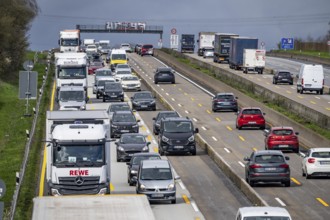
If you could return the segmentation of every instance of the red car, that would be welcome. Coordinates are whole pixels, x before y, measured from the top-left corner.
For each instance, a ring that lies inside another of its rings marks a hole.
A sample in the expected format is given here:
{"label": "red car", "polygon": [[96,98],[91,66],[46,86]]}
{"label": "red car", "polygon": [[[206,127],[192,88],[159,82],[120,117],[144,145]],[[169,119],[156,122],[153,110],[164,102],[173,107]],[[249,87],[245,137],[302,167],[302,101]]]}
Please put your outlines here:
{"label": "red car", "polygon": [[146,55],[150,55],[152,56],[154,55],[153,50],[153,45],[149,44],[144,44],[146,45],[142,45],[140,52],[141,57],[142,56]]}
{"label": "red car", "polygon": [[89,74],[94,74],[96,70],[104,67],[104,66],[103,62],[102,62],[96,61],[98,62],[90,62],[88,69],[88,74],[91,75]]}
{"label": "red car", "polygon": [[289,150],[295,152],[295,153],[299,153],[299,142],[298,137],[299,133],[294,131],[292,127],[273,127],[269,130],[265,130],[265,149],[268,150],[280,150],[285,151]]}
{"label": "red car", "polygon": [[262,112],[260,108],[254,107],[245,107],[247,108],[243,108],[237,113],[236,126],[239,130],[243,128],[241,127],[257,127],[261,129],[265,129],[266,122],[264,117],[265,113]]}

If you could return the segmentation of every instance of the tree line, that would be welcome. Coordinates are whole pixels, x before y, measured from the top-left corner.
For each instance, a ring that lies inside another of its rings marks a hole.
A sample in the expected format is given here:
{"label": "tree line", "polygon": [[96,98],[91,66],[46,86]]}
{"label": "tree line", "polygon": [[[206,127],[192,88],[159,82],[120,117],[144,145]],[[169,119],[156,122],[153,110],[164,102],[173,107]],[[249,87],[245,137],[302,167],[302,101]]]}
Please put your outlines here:
{"label": "tree line", "polygon": [[7,81],[16,81],[18,74],[18,70],[22,69],[21,66],[25,58],[24,56],[28,45],[28,40],[26,34],[30,27],[31,20],[37,15],[38,10],[36,0],[1,0],[0,3],[0,80]]}

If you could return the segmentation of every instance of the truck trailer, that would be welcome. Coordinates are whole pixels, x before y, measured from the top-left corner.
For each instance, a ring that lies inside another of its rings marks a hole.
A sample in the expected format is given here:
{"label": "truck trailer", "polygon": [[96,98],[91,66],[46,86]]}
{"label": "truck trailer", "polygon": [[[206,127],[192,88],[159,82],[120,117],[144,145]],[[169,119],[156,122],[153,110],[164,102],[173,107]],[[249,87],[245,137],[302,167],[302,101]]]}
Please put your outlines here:
{"label": "truck trailer", "polygon": [[55,53],[55,69],[56,91],[56,95],[58,95],[58,91],[60,90],[61,86],[82,86],[87,93],[87,85],[88,65],[87,57],[86,53]]}
{"label": "truck trailer", "polygon": [[195,44],[195,40],[194,37],[196,37],[192,34],[182,34],[181,37],[181,53],[194,53]]}
{"label": "truck trailer", "polygon": [[265,67],[265,63],[266,51],[262,49],[244,49],[243,54],[243,65],[242,70],[243,68],[243,73],[247,73],[246,74],[250,71],[256,72],[259,74],[263,74],[263,71]]}
{"label": "truck trailer", "polygon": [[213,61],[217,63],[228,62],[229,58],[230,48],[231,41],[231,37],[238,36],[237,34],[225,33],[216,33],[214,39],[214,52]]}
{"label": "truck trailer", "polygon": [[197,43],[198,43],[198,56],[203,56],[203,49],[208,48],[213,48],[214,46],[213,41],[214,43],[215,36],[215,32],[199,32]]}
{"label": "truck trailer", "polygon": [[80,36],[80,30],[62,30],[64,31],[60,31],[60,34],[58,42],[60,47],[60,52],[79,52],[80,50],[81,41]]}
{"label": "truck trailer", "polygon": [[238,37],[234,36],[236,37],[231,37],[230,49],[229,56],[229,67],[232,69],[239,70],[243,68],[243,59],[244,49],[258,49],[258,40],[257,38],[243,37]]}
{"label": "truck trailer", "polygon": [[46,137],[47,149],[46,174],[47,190],[48,194],[53,196],[89,194],[90,195],[102,195],[110,193],[110,140],[110,133],[109,116],[105,110],[87,110],[85,111],[47,111],[46,122]]}

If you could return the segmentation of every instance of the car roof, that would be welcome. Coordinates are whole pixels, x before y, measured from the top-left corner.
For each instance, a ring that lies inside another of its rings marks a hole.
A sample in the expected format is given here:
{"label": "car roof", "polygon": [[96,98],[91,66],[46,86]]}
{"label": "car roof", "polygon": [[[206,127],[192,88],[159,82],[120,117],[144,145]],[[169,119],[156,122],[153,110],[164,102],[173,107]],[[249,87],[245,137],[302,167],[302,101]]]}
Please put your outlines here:
{"label": "car roof", "polygon": [[145,137],[145,135],[140,133],[125,133],[121,135],[121,137],[128,136],[141,136]]}
{"label": "car roof", "polygon": [[261,108],[257,107],[245,107],[241,108],[241,110],[252,109],[256,109],[261,110]]}
{"label": "car roof", "polygon": [[240,212],[242,217],[255,216],[281,216],[286,217],[284,216],[289,216],[291,217],[289,213],[286,209],[279,207],[243,207],[239,208],[239,212]]}
{"label": "car roof", "polygon": [[276,127],[271,127],[271,130],[277,130],[284,129],[289,130],[293,130],[293,128],[288,126],[278,126]]}
{"label": "car roof", "polygon": [[110,106],[119,105],[125,105],[129,106],[128,102],[120,102],[118,103],[111,103]]}
{"label": "car roof", "polygon": [[149,91],[142,91],[134,93],[134,96],[136,94],[140,94],[144,93],[153,94]]}
{"label": "car roof", "polygon": [[321,152],[330,151],[330,148],[311,148],[310,150],[313,152]]}
{"label": "car roof", "polygon": [[121,111],[117,111],[113,114],[130,114],[134,115],[132,111],[128,110],[119,110]]}
{"label": "car roof", "polygon": [[256,151],[255,154],[256,155],[284,155],[281,151],[277,150],[258,150],[260,151]]}
{"label": "car roof", "polygon": [[175,111],[162,111],[158,112],[158,114],[162,114],[171,113],[175,113],[179,114]]}
{"label": "car roof", "polygon": [[141,167],[144,168],[170,168],[170,166],[169,161],[165,160],[143,160],[141,164]]}
{"label": "car roof", "polygon": [[187,121],[191,122],[192,121],[188,118],[182,117],[168,117],[170,118],[166,118],[163,120],[164,122],[169,121]]}
{"label": "car roof", "polygon": [[171,71],[172,69],[173,68],[167,67],[157,67],[157,71]]}
{"label": "car roof", "polygon": [[228,92],[221,92],[216,94],[217,96],[220,95],[233,95],[234,97],[234,93]]}

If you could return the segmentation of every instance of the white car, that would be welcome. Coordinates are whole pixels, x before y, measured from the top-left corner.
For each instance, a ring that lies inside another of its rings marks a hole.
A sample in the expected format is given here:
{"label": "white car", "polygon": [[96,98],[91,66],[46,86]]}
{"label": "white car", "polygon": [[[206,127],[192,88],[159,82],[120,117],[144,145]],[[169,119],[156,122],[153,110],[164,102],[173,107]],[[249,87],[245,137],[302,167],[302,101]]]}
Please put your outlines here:
{"label": "white car", "polygon": [[129,75],[131,76],[123,76],[121,79],[121,83],[124,90],[134,90],[141,91],[141,84],[140,80],[137,76],[133,75]]}
{"label": "white car", "polygon": [[129,53],[133,52],[132,51],[132,49],[130,45],[131,44],[126,43],[122,43],[120,47],[120,49],[122,49]]}
{"label": "white car", "polygon": [[307,151],[307,152],[302,162],[302,176],[306,176],[307,180],[313,176],[330,176],[330,148],[312,148]]}
{"label": "white car", "polygon": [[131,76],[132,74],[132,72],[130,71],[125,70],[127,71],[118,71],[115,75],[114,77],[117,82],[121,82],[122,77],[127,76]]}
{"label": "white car", "polygon": [[239,208],[235,219],[238,220],[244,220],[249,219],[254,220],[258,219],[263,220],[273,220],[277,219],[284,220],[292,220],[292,219],[289,213],[285,208],[279,207],[272,207],[268,206],[266,207],[243,207]]}
{"label": "white car", "polygon": [[127,64],[117,64],[117,66],[115,68],[115,73],[117,73],[119,71],[128,71],[132,72],[131,67]]}
{"label": "white car", "polygon": [[93,52],[97,53],[98,51],[98,47],[97,49],[96,45],[88,45],[85,50],[87,52]]}

